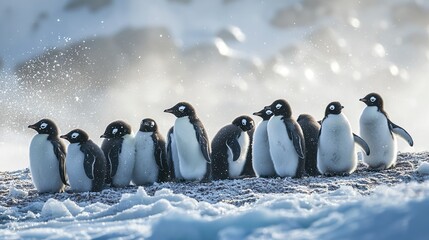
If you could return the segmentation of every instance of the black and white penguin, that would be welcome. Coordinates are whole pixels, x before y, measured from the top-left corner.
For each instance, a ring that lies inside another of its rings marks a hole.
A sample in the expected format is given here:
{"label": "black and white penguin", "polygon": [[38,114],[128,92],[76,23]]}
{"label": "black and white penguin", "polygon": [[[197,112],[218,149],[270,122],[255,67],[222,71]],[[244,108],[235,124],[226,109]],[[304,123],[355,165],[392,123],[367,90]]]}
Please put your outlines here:
{"label": "black and white penguin", "polygon": [[152,184],[155,182],[164,182],[169,180],[169,167],[167,163],[167,158],[166,154],[165,141],[159,132],[156,122],[153,119],[147,118],[142,120],[139,131],[135,135],[136,157],[132,180],[135,185],[143,185]]}
{"label": "black and white penguin", "polygon": [[355,171],[357,164],[357,155],[355,151],[355,142],[360,145],[367,155],[370,155],[370,150],[366,142],[358,136],[352,133],[350,124],[346,116],[342,112],[343,106],[338,102],[332,102],[326,107],[325,116],[322,122],[319,134],[319,138],[317,154],[317,167],[320,173],[326,175],[348,175]]}
{"label": "black and white penguin", "polygon": [[319,133],[320,129],[320,125],[315,118],[308,114],[300,114],[297,120],[298,124],[300,125],[304,135],[305,143],[305,169],[306,173],[310,176],[316,176],[320,174],[317,168],[317,149]]}
{"label": "black and white penguin", "polygon": [[36,123],[27,127],[33,129],[39,133],[34,136],[30,144],[29,154],[30,160],[30,170],[33,183],[39,193],[48,193],[63,192],[65,187],[67,184],[67,179],[65,162],[66,156],[66,149],[64,143],[58,138],[58,129],[55,123],[49,119],[42,119]]}
{"label": "black and white penguin", "polygon": [[265,108],[258,112],[253,113],[253,115],[261,117],[262,121],[257,125],[253,138],[253,146],[252,150],[253,160],[253,168],[256,176],[261,177],[276,177],[277,175],[275,171],[273,162],[270,155],[269,143],[268,138],[267,125],[269,120],[273,114],[271,110],[267,106]]}
{"label": "black and white penguin", "polygon": [[165,110],[165,112],[174,114],[177,118],[174,125],[174,134],[173,134],[179,158],[180,172],[182,176],[185,180],[193,180],[206,181],[210,180],[211,175],[210,158],[210,150],[209,139],[202,123],[196,115],[195,110],[191,104],[185,102],[181,102],[170,108]]}
{"label": "black and white penguin", "polygon": [[104,154],[98,145],[95,144],[89,137],[87,133],[80,129],[74,129],[67,134],[60,137],[67,140],[70,142],[68,147],[67,162],[66,160],[67,171],[69,178],[71,190],[75,192],[97,192],[102,190],[105,182],[106,168],[106,160]]}
{"label": "black and white penguin", "polygon": [[371,155],[363,157],[363,161],[367,164],[369,168],[378,170],[391,168],[395,166],[397,158],[397,142],[395,134],[400,136],[407,141],[410,146],[413,146],[413,139],[407,131],[401,127],[395,124],[389,119],[387,114],[384,109],[384,105],[383,100],[379,94],[375,93],[371,93],[360,99],[360,100],[367,105],[360,117],[360,135],[368,144],[371,150]]}
{"label": "black and white penguin", "polygon": [[251,140],[248,132],[254,128],[254,123],[253,119],[247,116],[239,116],[232,123],[220,129],[213,139],[211,146],[212,152],[211,156],[212,164],[212,176],[213,180],[232,178],[236,178],[243,176],[243,172],[247,159],[251,144]]}
{"label": "black and white penguin", "polygon": [[179,181],[184,180],[180,172],[180,169],[179,158],[175,141],[174,134],[174,127],[171,127],[168,132],[167,137],[167,162],[169,166],[170,170],[171,178],[172,180]]}
{"label": "black and white penguin", "polygon": [[300,178],[304,174],[305,158],[305,142],[302,129],[292,116],[292,112],[290,106],[287,101],[280,99],[272,103],[269,108],[273,113],[273,115],[268,122],[267,127],[270,151],[271,158],[273,162],[277,175],[281,177],[291,177]]}
{"label": "black and white penguin", "polygon": [[104,138],[101,148],[105,154],[107,166],[107,170],[106,183],[110,184],[115,187],[124,187],[130,185],[135,162],[135,140],[132,134],[131,126],[123,121],[118,120],[111,123],[106,127],[105,133],[99,137]]}

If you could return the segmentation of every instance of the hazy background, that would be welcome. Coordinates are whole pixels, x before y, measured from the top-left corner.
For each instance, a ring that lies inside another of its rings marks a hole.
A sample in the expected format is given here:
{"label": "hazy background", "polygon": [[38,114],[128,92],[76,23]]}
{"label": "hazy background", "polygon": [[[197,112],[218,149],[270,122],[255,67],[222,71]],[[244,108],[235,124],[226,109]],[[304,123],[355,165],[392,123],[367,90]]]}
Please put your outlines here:
{"label": "hazy background", "polygon": [[49,0],[0,1],[0,170],[20,169],[28,166],[28,145],[35,132],[26,127],[42,118],[52,118],[65,133],[74,128],[83,128],[98,143],[106,125],[112,121],[122,119],[130,123],[136,132],[142,118],[151,117],[159,123],[162,133],[166,133],[176,118],[162,111],[181,101],[189,101],[194,105],[211,138],[219,128],[229,123],[238,115],[254,113],[278,98],[288,99],[295,117],[304,112],[321,119],[327,104],[332,101],[341,102],[355,132],[359,133],[358,124],[359,116],[365,105],[357,100],[370,92],[379,92],[383,97],[392,121],[408,130],[415,140],[415,148],[408,148],[404,140],[399,140],[400,151],[424,151],[429,144],[427,123],[428,117],[429,36],[429,2],[422,0],[365,0],[355,1],[333,0],[248,1],[244,0],[174,0],[142,1],[96,0],[92,1],[76,0],[61,1]]}

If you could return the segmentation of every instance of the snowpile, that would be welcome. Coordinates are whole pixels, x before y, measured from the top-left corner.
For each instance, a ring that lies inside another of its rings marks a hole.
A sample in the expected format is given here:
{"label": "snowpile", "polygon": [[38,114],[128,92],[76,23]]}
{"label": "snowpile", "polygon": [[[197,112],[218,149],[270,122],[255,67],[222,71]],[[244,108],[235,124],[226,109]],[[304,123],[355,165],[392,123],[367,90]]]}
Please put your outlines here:
{"label": "snowpile", "polygon": [[429,186],[428,177],[416,172],[418,165],[429,161],[429,153],[400,154],[397,168],[379,172],[367,171],[363,165],[359,165],[357,172],[347,177],[308,177],[301,179],[265,179],[253,178],[234,180],[214,181],[210,183],[166,183],[145,187],[132,186],[121,189],[106,189],[99,193],[75,193],[47,194],[38,195],[31,184],[28,170],[0,174],[3,185],[14,184],[29,194],[26,198],[15,199],[2,190],[0,197],[0,234],[6,238],[47,238],[51,237],[88,239],[93,238],[106,238],[193,239],[334,239],[423,239],[429,232],[425,224],[429,211]]}

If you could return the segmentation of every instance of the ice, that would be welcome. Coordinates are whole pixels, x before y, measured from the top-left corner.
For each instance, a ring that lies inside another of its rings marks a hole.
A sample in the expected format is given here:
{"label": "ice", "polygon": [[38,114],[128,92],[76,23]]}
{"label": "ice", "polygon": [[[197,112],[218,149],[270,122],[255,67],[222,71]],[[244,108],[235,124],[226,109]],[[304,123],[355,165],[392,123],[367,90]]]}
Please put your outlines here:
{"label": "ice", "polygon": [[422,162],[419,167],[418,166],[417,172],[423,175],[429,175],[429,163],[427,162]]}
{"label": "ice", "polygon": [[8,196],[14,198],[24,198],[28,196],[28,193],[26,191],[19,189],[18,189],[13,186],[12,185],[9,189],[9,193]]}

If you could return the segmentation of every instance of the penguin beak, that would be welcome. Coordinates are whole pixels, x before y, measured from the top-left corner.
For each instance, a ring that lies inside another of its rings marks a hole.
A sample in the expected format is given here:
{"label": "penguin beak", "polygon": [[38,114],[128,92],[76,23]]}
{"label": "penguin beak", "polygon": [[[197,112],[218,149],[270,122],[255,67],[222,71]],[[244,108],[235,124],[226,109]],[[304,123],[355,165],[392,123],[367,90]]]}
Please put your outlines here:
{"label": "penguin beak", "polygon": [[28,128],[36,130],[37,128],[37,126],[33,124],[34,125],[29,125]]}
{"label": "penguin beak", "polygon": [[106,135],[104,134],[99,137],[101,138],[106,138]]}
{"label": "penguin beak", "polygon": [[61,135],[60,138],[68,140],[68,136],[66,135]]}
{"label": "penguin beak", "polygon": [[365,103],[368,101],[364,98],[360,98],[359,101],[361,101]]}
{"label": "penguin beak", "polygon": [[262,116],[262,111],[265,111],[263,110],[262,110],[258,112],[254,112],[253,115],[258,116]]}
{"label": "penguin beak", "polygon": [[170,109],[165,109],[164,112],[167,113],[174,113],[174,109],[172,108],[168,108]]}

